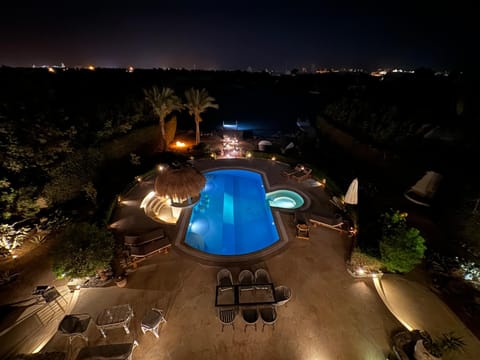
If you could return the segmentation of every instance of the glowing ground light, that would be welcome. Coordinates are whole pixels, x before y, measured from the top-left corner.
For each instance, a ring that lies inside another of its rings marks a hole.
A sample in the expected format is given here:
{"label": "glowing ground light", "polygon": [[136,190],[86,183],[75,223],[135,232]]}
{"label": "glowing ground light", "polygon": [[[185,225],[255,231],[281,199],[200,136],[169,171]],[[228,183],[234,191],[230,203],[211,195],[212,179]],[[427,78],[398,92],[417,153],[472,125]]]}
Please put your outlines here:
{"label": "glowing ground light", "polygon": [[185,143],[180,141],[176,141],[175,146],[178,147],[185,147],[186,145]]}

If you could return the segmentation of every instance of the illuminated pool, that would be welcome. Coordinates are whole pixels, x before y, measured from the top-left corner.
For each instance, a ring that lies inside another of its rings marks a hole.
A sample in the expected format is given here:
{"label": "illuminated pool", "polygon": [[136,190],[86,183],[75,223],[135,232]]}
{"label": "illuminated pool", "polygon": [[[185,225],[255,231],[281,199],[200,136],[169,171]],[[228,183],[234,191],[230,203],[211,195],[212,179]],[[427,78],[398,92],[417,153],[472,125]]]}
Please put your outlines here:
{"label": "illuminated pool", "polygon": [[253,171],[230,169],[232,170],[218,170],[205,173],[207,180],[205,187],[201,193],[201,199],[193,209],[184,242],[195,249],[211,254],[220,255],[239,255],[251,253],[267,248],[279,240],[279,235],[277,231],[270,207],[265,200],[266,196],[261,175]]}
{"label": "illuminated pool", "polygon": [[304,198],[297,193],[293,191],[287,190],[277,190],[266,194],[266,198],[270,206],[273,207],[287,209],[295,209],[300,208],[304,203]]}

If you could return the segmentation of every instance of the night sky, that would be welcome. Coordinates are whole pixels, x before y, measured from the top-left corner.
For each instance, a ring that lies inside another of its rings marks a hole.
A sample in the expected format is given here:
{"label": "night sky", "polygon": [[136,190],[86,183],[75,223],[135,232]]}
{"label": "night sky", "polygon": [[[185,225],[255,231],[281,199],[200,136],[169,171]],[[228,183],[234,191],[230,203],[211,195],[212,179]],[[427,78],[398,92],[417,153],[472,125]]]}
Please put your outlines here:
{"label": "night sky", "polygon": [[480,33],[474,17],[477,13],[467,1],[428,1],[433,6],[418,5],[427,1],[301,1],[195,1],[191,0],[151,1],[132,0],[129,4],[122,1],[86,2],[33,2],[11,1],[11,5],[2,4],[0,12],[0,64],[11,66],[52,65],[63,63],[70,67],[93,64],[99,67],[124,67],[132,65],[138,68],[172,67],[194,69],[247,69],[262,70],[266,68],[279,71],[295,68],[332,67],[361,67],[370,70],[380,67],[394,67],[415,68],[423,66],[438,69],[462,69],[477,65],[479,57],[476,53]]}

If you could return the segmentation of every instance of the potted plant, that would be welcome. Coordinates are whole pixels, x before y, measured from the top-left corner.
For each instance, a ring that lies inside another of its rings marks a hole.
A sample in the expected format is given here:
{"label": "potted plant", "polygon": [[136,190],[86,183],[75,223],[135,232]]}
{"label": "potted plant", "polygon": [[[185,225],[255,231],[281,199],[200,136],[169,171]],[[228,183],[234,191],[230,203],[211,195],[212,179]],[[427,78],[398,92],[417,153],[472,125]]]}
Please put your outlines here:
{"label": "potted plant", "polygon": [[452,332],[448,332],[450,333],[445,333],[435,340],[432,340],[428,334],[424,333],[425,334],[422,339],[418,340],[415,345],[414,352],[414,358],[417,360],[435,360],[442,359],[442,356],[448,353],[456,351],[462,351],[465,346],[465,344],[462,338],[453,334]]}
{"label": "potted plant", "polygon": [[118,275],[115,279],[115,282],[117,286],[122,288],[126,286],[127,284],[127,278],[125,274],[120,274],[122,275]]}

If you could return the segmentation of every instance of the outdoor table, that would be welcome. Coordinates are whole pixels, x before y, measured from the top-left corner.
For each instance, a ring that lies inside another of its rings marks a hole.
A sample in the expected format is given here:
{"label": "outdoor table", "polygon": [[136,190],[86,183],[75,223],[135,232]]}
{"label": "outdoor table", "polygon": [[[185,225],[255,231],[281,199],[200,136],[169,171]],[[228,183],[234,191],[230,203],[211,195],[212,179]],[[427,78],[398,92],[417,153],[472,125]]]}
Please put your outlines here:
{"label": "outdoor table", "polygon": [[253,305],[272,304],[276,302],[275,298],[274,287],[272,283],[265,284],[253,284],[241,285],[219,286],[216,287],[216,295],[215,306],[232,306]]}
{"label": "outdoor table", "polygon": [[270,304],[275,303],[274,289],[273,284],[268,284],[243,285],[238,285],[238,305],[249,305],[266,304]]}
{"label": "outdoor table", "polygon": [[216,289],[216,305],[218,306],[222,306],[235,305],[235,287],[231,285],[227,286],[217,286]]}
{"label": "outdoor table", "polygon": [[130,333],[129,328],[129,324],[134,314],[132,309],[129,304],[123,304],[104,309],[97,317],[96,325],[103,337],[106,337],[105,330],[123,327],[127,335]]}

